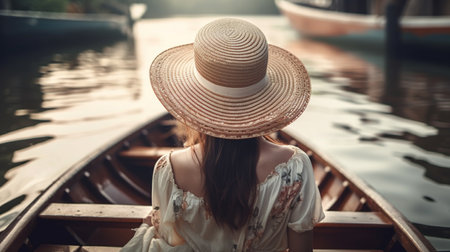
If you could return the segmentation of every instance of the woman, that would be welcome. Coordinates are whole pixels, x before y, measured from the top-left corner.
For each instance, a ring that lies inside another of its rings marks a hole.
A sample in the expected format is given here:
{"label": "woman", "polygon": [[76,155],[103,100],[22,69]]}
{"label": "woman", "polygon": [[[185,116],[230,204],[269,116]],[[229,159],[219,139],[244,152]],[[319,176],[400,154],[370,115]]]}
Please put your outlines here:
{"label": "woman", "polygon": [[280,48],[268,44],[262,32],[255,26],[243,20],[228,18],[210,22],[197,33],[194,44],[183,45],[164,51],[154,60],[150,69],[150,78],[153,89],[157,97],[171,114],[194,133],[188,148],[163,156],[155,165],[152,189],[152,212],[122,251],[282,251],[288,248],[292,251],[312,251],[312,231],[314,224],[324,218],[319,195],[308,156],[296,147],[275,144],[264,136],[279,130],[299,117],[307,105],[310,95],[310,81],[304,66],[295,56]]}

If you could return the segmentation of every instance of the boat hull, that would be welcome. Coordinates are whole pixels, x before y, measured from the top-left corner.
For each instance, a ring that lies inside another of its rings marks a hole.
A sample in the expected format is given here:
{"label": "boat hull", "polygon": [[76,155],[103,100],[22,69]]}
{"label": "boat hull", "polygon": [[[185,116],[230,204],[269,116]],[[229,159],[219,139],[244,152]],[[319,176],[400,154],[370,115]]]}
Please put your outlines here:
{"label": "boat hull", "polygon": [[[317,38],[334,39],[345,41],[356,42],[380,46],[384,46],[385,36],[385,20],[383,16],[360,14],[346,13],[328,10],[324,10],[298,5],[285,0],[275,0],[276,4],[279,9],[287,18],[292,26],[300,33],[304,35]],[[400,23],[402,34],[402,40],[403,46],[408,47],[434,49],[441,52],[443,51],[450,52],[450,17],[446,16],[430,17],[423,17],[406,16],[401,18]]]}
{"label": "boat hull", "polygon": [[[71,168],[54,183],[21,214],[13,222],[0,236],[0,251],[45,251],[50,248],[63,250],[81,246],[85,249],[90,246],[106,246],[117,251],[133,234],[132,228],[138,226],[151,207],[151,195],[150,188],[153,166],[159,157],[175,148],[181,148],[182,144],[174,133],[175,122],[171,116],[165,115],[147,123],[96,152]],[[315,249],[361,249],[395,251],[433,251],[432,246],[400,213],[357,177],[340,168],[307,144],[295,137],[295,131],[286,132],[280,131],[271,136],[282,142],[298,146],[308,154],[313,164],[314,175],[322,197],[322,204],[328,215],[324,222],[317,225],[314,243]]]}

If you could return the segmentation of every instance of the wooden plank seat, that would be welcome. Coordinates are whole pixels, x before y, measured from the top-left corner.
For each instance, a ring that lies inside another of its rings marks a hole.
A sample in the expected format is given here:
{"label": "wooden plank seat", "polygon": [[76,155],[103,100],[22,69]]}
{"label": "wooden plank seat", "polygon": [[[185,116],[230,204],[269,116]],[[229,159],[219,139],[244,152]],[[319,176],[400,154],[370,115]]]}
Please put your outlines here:
{"label": "wooden plank seat", "polygon": [[382,218],[382,214],[377,212],[356,212],[334,211],[325,211],[326,216],[324,220],[316,225],[314,229],[314,248],[321,249],[383,249],[387,247],[393,238],[394,234],[394,229],[392,224]]}
{"label": "wooden plank seat", "polygon": [[182,148],[170,147],[155,147],[137,146],[130,149],[119,152],[119,157],[124,161],[131,164],[141,166],[151,166],[162,156],[170,152],[170,151],[174,151]]}
{"label": "wooden plank seat", "polygon": [[[117,252],[122,248],[120,247],[94,246],[87,246],[65,245],[58,245],[44,244],[39,247],[39,248],[34,251],[37,252]],[[382,252],[382,250],[351,250],[345,249],[347,250],[335,249],[314,249],[314,252]]]}
{"label": "wooden plank seat", "polygon": [[132,228],[137,227],[142,223],[142,219],[152,210],[152,206],[130,205],[95,204],[77,204],[57,203],[53,203],[41,212],[39,218],[47,220],[55,220],[61,222],[66,222],[70,223],[77,222],[91,222],[96,224],[94,225],[102,225],[123,227],[128,226]]}
{"label": "wooden plank seat", "polygon": [[36,252],[77,252],[80,250],[80,246],[78,245],[62,245],[46,244],[42,244],[44,245],[40,245],[37,249],[33,250]]}
{"label": "wooden plank seat", "polygon": [[120,251],[121,247],[99,246],[90,246],[68,245],[60,245],[48,244],[44,244],[39,246],[36,250],[33,251],[38,252],[116,252]]}
{"label": "wooden plank seat", "polygon": [[[378,212],[355,212],[325,211],[326,218],[314,228],[314,249],[366,249],[373,250],[384,249],[392,239],[394,230],[392,224],[383,219]],[[89,226],[97,228],[113,228],[113,232],[123,232],[117,230],[126,230],[126,234],[123,233],[116,236],[120,236],[124,239],[114,245],[121,246],[123,242],[129,239],[133,233],[130,228],[136,228],[142,223],[142,219],[152,210],[151,206],[119,205],[87,204],[77,204],[53,203],[46,208],[40,215],[40,219],[46,221],[46,225],[51,225],[54,223],[68,227],[72,227]],[[105,237],[89,237],[88,242],[84,245],[111,245],[111,235],[105,235]],[[104,231],[96,233],[106,233]],[[356,238],[359,242],[354,242]],[[353,244],[349,248],[348,244]]]}

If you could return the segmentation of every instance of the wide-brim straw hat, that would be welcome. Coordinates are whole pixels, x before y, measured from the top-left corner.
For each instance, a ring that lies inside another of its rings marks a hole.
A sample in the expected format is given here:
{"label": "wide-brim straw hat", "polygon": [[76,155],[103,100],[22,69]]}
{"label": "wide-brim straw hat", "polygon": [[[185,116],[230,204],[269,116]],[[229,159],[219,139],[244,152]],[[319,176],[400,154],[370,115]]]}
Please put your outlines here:
{"label": "wide-brim straw hat", "polygon": [[311,90],[309,77],[303,64],[299,59],[284,49],[268,44],[264,35],[255,25],[243,20],[231,18],[215,20],[201,28],[197,34],[194,43],[178,46],[164,51],[155,58],[150,68],[150,81],[156,95],[163,105],[174,117],[194,130],[216,137],[230,139],[241,139],[266,135],[281,129],[299,117],[305,109],[309,101]]}

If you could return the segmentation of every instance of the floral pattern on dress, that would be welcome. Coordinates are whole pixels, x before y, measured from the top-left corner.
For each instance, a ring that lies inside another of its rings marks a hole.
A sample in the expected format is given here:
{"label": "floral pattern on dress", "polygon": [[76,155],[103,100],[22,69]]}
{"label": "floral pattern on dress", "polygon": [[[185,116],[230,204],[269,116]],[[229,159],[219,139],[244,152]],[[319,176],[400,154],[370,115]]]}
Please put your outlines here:
{"label": "floral pattern on dress", "polygon": [[184,191],[182,195],[177,195],[173,201],[173,210],[175,214],[175,218],[176,216],[177,218],[181,215],[182,211],[186,210],[188,206],[188,204],[186,200],[187,195],[186,191],[185,193]]}
{"label": "floral pattern on dress", "polygon": [[160,208],[158,206],[154,206],[150,213],[152,226],[154,226],[156,230],[159,230],[160,222]]}
{"label": "floral pattern on dress", "polygon": [[259,208],[255,207],[248,228],[247,226],[248,231],[247,229],[246,239],[244,245],[244,251],[250,251],[252,247],[252,243],[253,244],[262,236],[264,232],[264,228],[263,223],[258,217],[259,217]]}
{"label": "floral pattern on dress", "polygon": [[283,186],[278,196],[277,200],[274,204],[271,213],[272,218],[283,217],[288,211],[294,207],[297,202],[301,201],[300,192],[303,181],[302,175],[300,173],[296,173],[292,179],[292,174],[291,169],[286,169],[281,172],[281,177],[283,182]]}
{"label": "floral pattern on dress", "polygon": [[168,156],[166,155],[162,157],[156,162],[155,167],[154,166],[155,171],[159,171],[162,168],[167,166],[168,164]]}
{"label": "floral pattern on dress", "polygon": [[244,245],[244,251],[251,251],[252,245],[262,236],[264,232],[264,228],[261,221],[257,221],[257,222],[249,226],[247,231],[248,231]]}

